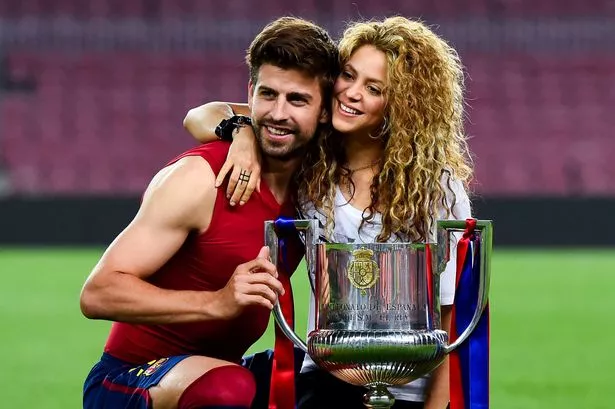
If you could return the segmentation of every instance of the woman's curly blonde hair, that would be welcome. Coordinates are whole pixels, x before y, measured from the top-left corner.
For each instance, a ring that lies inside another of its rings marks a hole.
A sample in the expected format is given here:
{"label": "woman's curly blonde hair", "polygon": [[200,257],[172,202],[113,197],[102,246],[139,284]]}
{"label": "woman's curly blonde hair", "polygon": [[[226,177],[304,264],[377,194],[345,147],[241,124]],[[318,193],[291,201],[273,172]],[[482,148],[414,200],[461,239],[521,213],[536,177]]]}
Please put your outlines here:
{"label": "woman's curly blonde hair", "polygon": [[[378,211],[382,214],[382,229],[377,241],[387,241],[393,234],[411,241],[427,241],[436,218],[441,217],[443,209],[449,218],[453,204],[447,200],[447,184],[453,179],[462,182],[466,188],[472,175],[471,161],[463,128],[464,110],[463,92],[464,88],[464,73],[456,51],[422,23],[401,17],[393,17],[380,21],[354,22],[346,30],[339,44],[340,60],[342,67],[358,48],[370,44],[385,53],[388,65],[385,116],[387,120],[383,143],[384,149],[381,173],[374,178],[371,188],[371,204],[364,214],[363,223],[370,221]],[[299,187],[304,199],[310,201],[327,216],[327,232],[331,233],[334,223],[334,202],[336,187],[347,173],[343,167],[346,161],[342,137],[334,131],[322,132],[304,164],[299,182]]]}

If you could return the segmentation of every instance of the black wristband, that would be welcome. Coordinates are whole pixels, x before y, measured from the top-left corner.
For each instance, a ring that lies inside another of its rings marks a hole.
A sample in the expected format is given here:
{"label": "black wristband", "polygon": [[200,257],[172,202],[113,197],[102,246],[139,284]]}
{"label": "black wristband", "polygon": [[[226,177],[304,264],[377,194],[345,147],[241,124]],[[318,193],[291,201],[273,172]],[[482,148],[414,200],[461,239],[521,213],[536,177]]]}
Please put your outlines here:
{"label": "black wristband", "polygon": [[235,115],[228,119],[222,120],[215,130],[215,134],[217,135],[220,140],[228,141],[232,142],[233,138],[233,133],[237,128],[251,125],[251,118],[247,116],[239,115]]}

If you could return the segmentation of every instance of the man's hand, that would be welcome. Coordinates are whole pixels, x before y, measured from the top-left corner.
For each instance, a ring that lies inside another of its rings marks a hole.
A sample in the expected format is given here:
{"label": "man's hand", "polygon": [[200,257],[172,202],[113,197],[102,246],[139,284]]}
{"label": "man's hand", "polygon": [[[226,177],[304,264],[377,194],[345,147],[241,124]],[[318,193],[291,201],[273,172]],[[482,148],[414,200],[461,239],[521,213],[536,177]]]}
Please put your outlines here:
{"label": "man's hand", "polygon": [[225,287],[216,293],[217,302],[215,304],[216,308],[221,319],[232,319],[238,316],[246,306],[259,305],[271,310],[277,301],[279,295],[284,294],[284,289],[281,283],[277,278],[277,271],[275,266],[269,259],[269,251],[268,247],[263,247],[259,252],[257,258],[246,263],[239,265]]}

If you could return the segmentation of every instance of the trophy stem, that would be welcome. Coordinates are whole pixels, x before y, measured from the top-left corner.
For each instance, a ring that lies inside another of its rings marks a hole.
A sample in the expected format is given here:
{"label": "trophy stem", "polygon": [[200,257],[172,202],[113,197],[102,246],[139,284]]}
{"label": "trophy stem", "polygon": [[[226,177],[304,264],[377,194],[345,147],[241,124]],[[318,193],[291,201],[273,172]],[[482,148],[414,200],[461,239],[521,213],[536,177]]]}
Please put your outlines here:
{"label": "trophy stem", "polygon": [[368,392],[364,396],[363,400],[366,407],[372,409],[390,409],[395,402],[394,396],[388,391],[387,387],[383,384],[375,384],[367,386]]}

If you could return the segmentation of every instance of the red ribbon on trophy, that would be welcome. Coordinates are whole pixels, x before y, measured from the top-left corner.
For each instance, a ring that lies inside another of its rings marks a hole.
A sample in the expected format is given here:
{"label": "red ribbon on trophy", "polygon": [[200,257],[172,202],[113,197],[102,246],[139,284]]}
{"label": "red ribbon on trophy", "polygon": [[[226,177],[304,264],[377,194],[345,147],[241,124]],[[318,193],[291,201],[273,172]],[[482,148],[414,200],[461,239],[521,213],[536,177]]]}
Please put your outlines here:
{"label": "red ribbon on trophy", "polygon": [[[294,358],[294,347],[292,342],[282,331],[278,325],[275,325],[275,341],[269,400],[269,409],[291,409],[295,407]],[[290,285],[290,281],[287,275],[280,274],[280,279],[284,286],[285,294],[279,298],[280,305],[285,318],[290,326],[293,327],[293,303],[292,290]]]}
{"label": "red ribbon on trophy", "polygon": [[[450,354],[450,409],[489,409],[489,307],[487,303],[477,326],[466,341]],[[454,342],[460,335],[459,329],[466,329],[472,318],[476,309],[479,286],[479,280],[480,258],[474,256],[480,254],[480,241],[475,234],[476,220],[472,219],[466,219],[466,228],[461,239],[457,245],[457,264],[455,301],[453,306],[451,323],[450,342]]]}

